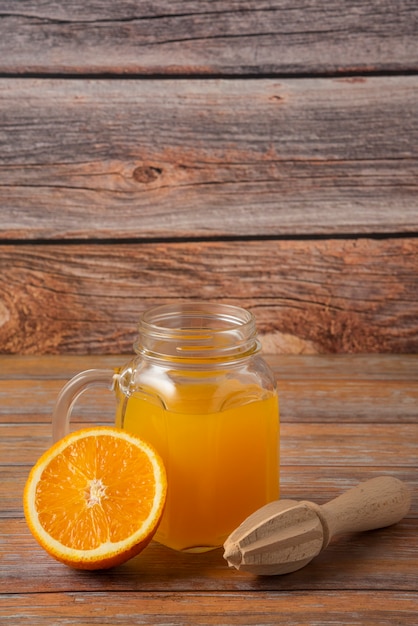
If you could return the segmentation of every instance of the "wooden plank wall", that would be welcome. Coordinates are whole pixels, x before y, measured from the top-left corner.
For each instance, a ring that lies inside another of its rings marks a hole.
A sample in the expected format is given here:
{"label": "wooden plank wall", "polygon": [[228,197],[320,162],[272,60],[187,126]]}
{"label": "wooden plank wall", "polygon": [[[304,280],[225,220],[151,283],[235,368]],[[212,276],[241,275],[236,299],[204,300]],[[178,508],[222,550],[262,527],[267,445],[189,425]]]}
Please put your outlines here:
{"label": "wooden plank wall", "polygon": [[266,350],[279,353],[414,352],[418,351],[418,5],[417,0],[300,0],[156,0],[149,2],[0,0],[0,353],[131,353],[138,313],[152,304],[186,299],[216,300],[240,304],[254,311]]}

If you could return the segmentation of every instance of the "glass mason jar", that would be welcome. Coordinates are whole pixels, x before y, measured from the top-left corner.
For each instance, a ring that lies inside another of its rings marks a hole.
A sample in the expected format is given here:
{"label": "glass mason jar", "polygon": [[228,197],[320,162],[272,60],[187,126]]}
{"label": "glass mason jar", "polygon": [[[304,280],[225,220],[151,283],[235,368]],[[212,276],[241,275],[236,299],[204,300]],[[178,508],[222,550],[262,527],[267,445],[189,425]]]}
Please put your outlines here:
{"label": "glass mason jar", "polygon": [[168,486],[166,506],[155,540],[177,550],[199,552],[221,546],[229,534],[250,514],[265,504],[279,497],[279,414],[275,378],[265,361],[261,358],[254,317],[250,312],[235,306],[204,302],[157,306],[141,315],[135,347],[136,356],[116,374],[110,370],[91,370],[83,372],[66,384],[58,399],[53,418],[54,439],[61,437],[68,428],[68,418],[74,401],[82,391],[93,384],[104,383],[115,388],[117,398],[116,425],[138,435],[152,445],[162,457],[166,469]]}

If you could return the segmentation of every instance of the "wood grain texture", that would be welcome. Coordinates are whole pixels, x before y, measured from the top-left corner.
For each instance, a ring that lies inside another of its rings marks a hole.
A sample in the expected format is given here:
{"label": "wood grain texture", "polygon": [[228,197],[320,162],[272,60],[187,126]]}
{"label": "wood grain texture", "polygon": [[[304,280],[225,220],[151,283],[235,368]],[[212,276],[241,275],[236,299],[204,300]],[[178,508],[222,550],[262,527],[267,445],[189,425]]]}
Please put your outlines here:
{"label": "wood grain texture", "polygon": [[2,0],[0,4],[0,71],[14,73],[40,72],[45,73],[91,73],[112,72],[120,74],[213,74],[337,72],[348,71],[386,71],[418,69],[416,38],[418,11],[415,0],[400,0],[395,4],[389,0],[345,1],[331,0],[326,3],[304,0],[295,4],[292,0],[270,1],[264,0],[228,1],[164,0],[134,3],[124,0],[114,5],[105,2],[85,3],[80,0],[71,0],[65,3],[40,3],[35,0],[20,1]]}
{"label": "wood grain texture", "polygon": [[[337,418],[349,422],[354,422],[361,419],[365,422],[389,422],[395,419],[400,423],[415,423],[418,394],[416,380],[407,382],[385,381],[384,385],[377,387],[375,381],[354,381],[340,380],[337,389],[335,381],[308,377],[302,380],[288,381],[280,380],[280,372],[278,372],[278,389],[280,401],[281,422],[332,422]],[[21,423],[27,421],[29,412],[32,421],[44,422],[49,419],[56,399],[66,380],[44,381],[0,381],[0,424],[8,422]],[[75,406],[72,419],[75,424],[90,422],[92,424],[112,422],[115,411],[115,400],[114,395],[100,388],[91,390],[80,398]],[[127,363],[130,359],[126,358],[120,364]],[[5,400],[10,396],[11,400],[6,404]]]}
{"label": "wood grain texture", "polygon": [[[290,466],[301,466],[306,465],[327,468],[331,473],[333,467],[345,467],[349,473],[350,466],[368,465],[384,467],[387,459],[391,458],[391,467],[415,469],[418,456],[418,424],[382,424],[298,423],[288,422],[281,425],[281,463]],[[21,424],[0,424],[0,465],[20,466],[25,458],[25,464],[33,464],[52,444],[52,433],[51,424],[35,424],[22,428]],[[74,428],[83,428],[89,424],[81,421]]]}
{"label": "wood grain texture", "polygon": [[[123,594],[121,598],[115,594],[109,598],[106,593],[86,594],[81,593],[53,594],[38,599],[17,594],[4,599],[4,616],[10,618],[19,615],[21,625],[42,626],[51,619],[56,624],[84,626],[95,624],[116,626],[128,623],[163,625],[169,624],[183,626],[184,624],[226,626],[276,626],[280,618],[284,623],[307,624],[314,626],[324,626],[337,624],[353,626],[376,623],[382,626],[393,626],[402,614],[402,626],[415,626],[418,601],[414,593],[402,592],[377,592],[372,595],[366,592],[349,591],[342,593],[338,592],[318,593],[313,597],[302,592],[277,594],[265,592],[247,593],[244,604],[241,595],[229,594],[213,596],[206,594],[190,592],[173,595],[164,591],[157,594],[135,593]],[[382,612],[382,601],[390,603],[390,610]],[[353,605],[357,607],[354,614],[348,607]]]}
{"label": "wood grain texture", "polygon": [[[381,380],[390,385],[399,382],[401,388],[406,384],[415,384],[418,378],[418,363],[415,355],[388,354],[373,354],[287,355],[267,353],[263,355],[275,373],[278,381],[299,382],[304,381],[308,384],[311,379],[314,383],[319,380],[333,382],[338,387],[345,382],[375,383]],[[40,380],[65,381],[82,370],[96,367],[105,368],[115,368],[127,362],[132,356],[131,350],[130,353],[117,355],[43,355],[41,359],[38,355],[8,355],[0,354],[0,380],[23,385],[25,380],[34,385]],[[8,404],[14,402],[13,393],[5,396]],[[35,401],[31,407],[37,406]]]}
{"label": "wood grain texture", "polygon": [[417,232],[418,127],[416,123],[416,104],[418,97],[418,76],[280,80],[72,80],[0,79],[0,117],[3,126],[0,141],[1,238],[5,239],[140,238],[283,236]]}
{"label": "wood grain texture", "polygon": [[418,345],[417,293],[418,289],[418,239],[400,239],[382,240],[275,241],[163,243],[98,245],[0,245],[0,350],[4,353],[38,354],[43,353],[131,353],[139,313],[151,305],[192,299],[226,301],[244,306],[254,312],[265,351],[271,353],[416,352]]}
{"label": "wood grain texture", "polygon": [[[414,468],[408,467],[389,467],[387,463],[382,466],[365,466],[351,467],[348,472],[346,466],[334,466],[331,471],[325,470],[320,466],[299,466],[281,465],[280,474],[280,489],[281,497],[287,499],[302,500],[306,499],[321,504],[326,503],[359,483],[371,478],[389,474],[405,482],[411,489],[413,494],[418,493],[418,475]],[[30,472],[30,464],[22,464],[5,465],[0,463],[0,499],[1,503],[0,518],[15,519],[23,519],[22,495],[24,486]],[[414,497],[408,517],[411,521],[411,531],[416,523],[412,521],[418,519],[418,503]],[[16,549],[23,533],[18,532],[10,550],[12,554]],[[14,535],[17,530],[21,529],[20,525],[15,526],[10,522],[9,534]],[[36,414],[32,414],[26,421],[36,418]],[[26,543],[19,551],[27,548]],[[406,547],[405,555],[409,554]]]}
{"label": "wood grain texture", "polygon": [[[340,422],[353,423],[360,421],[370,423],[415,423],[418,400],[417,380],[418,376],[417,362],[414,356],[378,355],[371,357],[363,355],[312,356],[264,355],[276,376],[280,401],[281,422],[334,422],[337,417]],[[61,361],[61,357],[45,356],[40,363],[38,357],[26,357],[5,355],[0,357],[0,423],[24,424],[29,419],[34,423],[49,423],[56,399],[65,382],[82,370],[92,368],[116,368],[129,362],[133,355],[113,356],[67,357]],[[101,388],[91,389],[80,397],[72,412],[72,424],[91,423],[112,423],[115,412],[115,396]],[[36,377],[28,372],[37,361]],[[21,364],[18,379],[15,373]]]}
{"label": "wood grain texture", "polygon": [[[414,529],[417,520],[406,520],[385,530],[342,537],[334,542],[307,567],[288,576],[253,578],[241,572],[231,571],[224,565],[221,549],[208,554],[191,556],[174,552],[156,543],[150,544],[144,552],[123,566],[113,570],[88,577],[77,572],[69,570],[51,559],[36,543],[27,529],[24,520],[0,519],[0,530],[6,540],[0,567],[3,594],[16,594],[16,581],[6,575],[18,569],[22,595],[80,592],[84,591],[88,595],[97,592],[108,592],[109,601],[120,593],[157,593],[163,590],[180,595],[184,590],[203,591],[210,595],[225,592],[258,592],[311,591],[313,596],[326,590],[329,594],[333,591],[372,589],[377,593],[381,591],[413,592],[416,581],[413,561],[418,545]],[[19,562],[32,564],[26,570],[18,566]],[[251,614],[251,608],[246,605],[244,611]],[[361,578],[355,574],[361,568]]]}

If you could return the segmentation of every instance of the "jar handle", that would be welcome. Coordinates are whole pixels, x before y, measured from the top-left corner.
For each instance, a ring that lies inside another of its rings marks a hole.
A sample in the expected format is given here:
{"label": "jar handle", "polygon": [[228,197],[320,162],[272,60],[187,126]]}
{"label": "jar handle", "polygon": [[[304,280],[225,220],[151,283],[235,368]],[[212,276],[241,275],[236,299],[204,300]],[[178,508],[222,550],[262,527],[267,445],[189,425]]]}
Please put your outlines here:
{"label": "jar handle", "polygon": [[80,372],[76,375],[64,385],[57,398],[52,417],[52,437],[54,442],[65,436],[69,431],[69,424],[72,410],[75,403],[79,396],[90,387],[97,386],[105,386],[110,390],[114,390],[115,382],[119,376],[114,370],[108,369],[91,369]]}

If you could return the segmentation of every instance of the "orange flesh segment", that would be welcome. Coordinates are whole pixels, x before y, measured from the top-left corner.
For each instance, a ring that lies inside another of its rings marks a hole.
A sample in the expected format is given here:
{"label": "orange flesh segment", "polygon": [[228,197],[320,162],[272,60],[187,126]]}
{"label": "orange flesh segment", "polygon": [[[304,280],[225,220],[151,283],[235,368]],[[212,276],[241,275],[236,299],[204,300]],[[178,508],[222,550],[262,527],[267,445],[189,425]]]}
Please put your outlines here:
{"label": "orange flesh segment", "polygon": [[149,514],[155,494],[155,484],[152,465],[146,454],[135,446],[126,441],[107,436],[85,438],[70,445],[59,455],[52,459],[43,472],[36,491],[36,507],[41,525],[54,538],[67,547],[82,550],[94,549],[107,542],[116,542],[126,539],[138,529]]}

